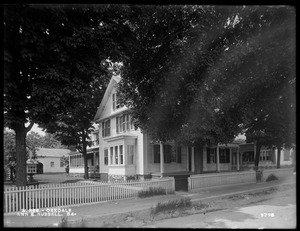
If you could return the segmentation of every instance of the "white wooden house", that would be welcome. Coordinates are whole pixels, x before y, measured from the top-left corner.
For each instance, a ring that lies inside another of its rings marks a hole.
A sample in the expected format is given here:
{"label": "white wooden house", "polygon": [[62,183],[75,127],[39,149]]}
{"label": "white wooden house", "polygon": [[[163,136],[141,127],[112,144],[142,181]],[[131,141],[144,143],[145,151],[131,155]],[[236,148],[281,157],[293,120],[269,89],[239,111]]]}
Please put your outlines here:
{"label": "white wooden house", "polygon": [[[188,146],[176,146],[174,142],[153,142],[151,138],[148,134],[142,132],[139,128],[135,129],[131,121],[131,116],[127,107],[119,105],[117,99],[117,85],[121,79],[120,75],[116,76],[112,76],[95,116],[94,121],[98,126],[91,138],[94,143],[94,145],[88,149],[88,157],[89,175],[99,177],[103,180],[130,179],[167,176],[200,174],[206,172],[215,172],[243,170],[245,166],[254,163],[253,155],[254,153],[253,144],[248,145],[235,142],[228,144],[220,144],[208,147],[204,146],[186,147]],[[83,158],[81,153],[76,152],[70,154],[70,174],[83,175],[84,170],[83,165]],[[271,164],[272,160],[267,157],[267,151],[262,148],[262,153],[265,153],[265,157],[262,156],[262,162]]]}
{"label": "white wooden house", "polygon": [[170,175],[183,174],[189,175],[195,173],[201,173],[205,171],[217,171],[230,170],[234,152],[239,146],[235,144],[218,146],[220,151],[216,152],[217,157],[213,160],[211,156],[209,164],[207,161],[206,147],[198,147],[176,146],[174,142],[158,143],[153,142],[149,135],[141,132],[139,128],[135,129],[131,122],[131,117],[126,106],[122,107],[118,104],[117,99],[116,88],[122,77],[114,75],[111,79],[93,121],[99,124],[99,170],[101,177],[111,179],[125,179],[140,178]]}

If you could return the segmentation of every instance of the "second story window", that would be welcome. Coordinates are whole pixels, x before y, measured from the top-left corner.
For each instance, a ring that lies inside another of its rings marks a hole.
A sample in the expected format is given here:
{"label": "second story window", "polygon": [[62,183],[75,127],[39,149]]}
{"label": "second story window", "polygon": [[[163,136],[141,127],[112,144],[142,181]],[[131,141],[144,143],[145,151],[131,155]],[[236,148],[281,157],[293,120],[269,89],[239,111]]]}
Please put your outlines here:
{"label": "second story window", "polygon": [[134,129],[133,128],[133,124],[131,120],[131,116],[128,114],[123,114],[120,116],[116,117],[116,127],[117,133],[124,132],[128,130]]}
{"label": "second story window", "polygon": [[119,109],[120,107],[120,106],[117,100],[117,93],[113,93],[112,96],[112,97],[113,110]]}
{"label": "second story window", "polygon": [[102,122],[102,137],[110,136],[110,120],[105,120],[107,121]]}

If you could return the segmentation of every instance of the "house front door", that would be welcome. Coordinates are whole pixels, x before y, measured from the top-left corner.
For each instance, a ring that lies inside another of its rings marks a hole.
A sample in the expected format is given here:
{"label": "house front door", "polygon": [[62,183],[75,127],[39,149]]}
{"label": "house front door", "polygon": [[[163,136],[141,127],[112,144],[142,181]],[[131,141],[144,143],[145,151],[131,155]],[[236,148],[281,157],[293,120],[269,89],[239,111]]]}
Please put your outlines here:
{"label": "house front door", "polygon": [[237,154],[235,150],[233,150],[232,155],[232,165],[236,165],[237,161]]}

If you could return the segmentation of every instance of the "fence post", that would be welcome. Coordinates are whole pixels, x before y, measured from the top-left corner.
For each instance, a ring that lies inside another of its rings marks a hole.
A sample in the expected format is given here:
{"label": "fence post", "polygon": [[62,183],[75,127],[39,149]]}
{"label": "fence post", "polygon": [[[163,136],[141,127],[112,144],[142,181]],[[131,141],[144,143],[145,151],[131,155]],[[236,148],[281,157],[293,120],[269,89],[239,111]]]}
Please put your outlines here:
{"label": "fence post", "polygon": [[175,191],[175,177],[172,177],[172,193],[176,192]]}
{"label": "fence post", "polygon": [[188,192],[191,192],[192,188],[191,187],[191,178],[190,177],[186,178],[188,179]]}

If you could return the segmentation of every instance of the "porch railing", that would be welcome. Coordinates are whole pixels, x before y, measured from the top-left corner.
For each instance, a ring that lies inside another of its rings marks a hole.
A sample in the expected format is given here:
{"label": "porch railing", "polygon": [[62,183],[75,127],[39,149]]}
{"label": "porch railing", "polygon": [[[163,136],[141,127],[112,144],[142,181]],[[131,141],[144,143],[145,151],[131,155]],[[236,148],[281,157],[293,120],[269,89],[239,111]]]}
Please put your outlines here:
{"label": "porch railing", "polygon": [[254,171],[241,171],[243,172],[222,173],[203,174],[195,175],[191,175],[188,179],[188,191],[195,191],[203,188],[220,186],[234,184],[251,183],[255,183],[256,181],[256,172]]}

